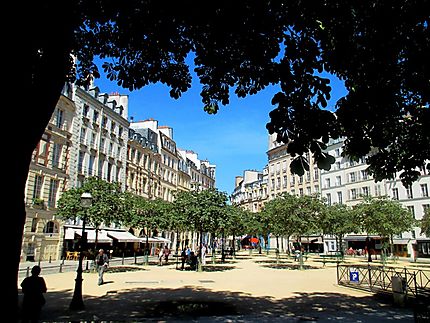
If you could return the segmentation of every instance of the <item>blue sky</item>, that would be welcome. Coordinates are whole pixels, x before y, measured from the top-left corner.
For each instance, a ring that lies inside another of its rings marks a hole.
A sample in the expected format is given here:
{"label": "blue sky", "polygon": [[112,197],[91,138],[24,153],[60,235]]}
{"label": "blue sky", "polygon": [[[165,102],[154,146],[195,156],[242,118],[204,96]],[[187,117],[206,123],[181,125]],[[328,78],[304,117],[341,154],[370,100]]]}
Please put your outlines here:
{"label": "blue sky", "polygon": [[[148,85],[142,89],[131,92],[103,78],[95,80],[95,84],[99,87],[101,92],[116,92],[129,95],[129,116],[136,121],[153,118],[159,121],[159,125],[165,125],[173,128],[173,138],[179,148],[192,150],[198,154],[199,159],[207,159],[216,166],[216,187],[221,191],[231,194],[234,188],[235,176],[242,175],[244,170],[252,169],[262,170],[267,163],[268,133],[265,126],[269,119],[269,112],[275,108],[271,104],[271,100],[278,87],[270,87],[255,95],[240,99],[232,94],[229,106],[222,106],[216,115],[207,114],[203,109],[200,94],[200,85],[197,79],[193,74],[193,86],[177,100],[173,99],[169,96],[169,88],[161,84]],[[341,81],[331,78],[332,96],[329,106],[334,106],[337,99],[346,93]]]}

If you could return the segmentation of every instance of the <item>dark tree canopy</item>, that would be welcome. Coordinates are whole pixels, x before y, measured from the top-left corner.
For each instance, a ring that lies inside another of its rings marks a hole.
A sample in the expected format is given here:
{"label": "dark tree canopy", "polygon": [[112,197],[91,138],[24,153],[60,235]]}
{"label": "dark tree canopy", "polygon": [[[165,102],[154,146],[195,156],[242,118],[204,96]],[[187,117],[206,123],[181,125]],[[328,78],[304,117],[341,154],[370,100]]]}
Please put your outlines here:
{"label": "dark tree canopy", "polygon": [[[104,61],[103,68],[108,78],[124,88],[135,90],[151,83],[161,82],[171,87],[170,96],[178,99],[191,85],[191,74],[185,59],[190,52],[194,53],[195,71],[202,85],[201,97],[204,108],[208,113],[216,113],[221,105],[228,105],[231,88],[238,97],[255,94],[269,85],[278,84],[282,90],[271,99],[274,106],[267,128],[270,133],[276,133],[278,140],[289,144],[288,151],[300,161],[293,164],[295,173],[301,173],[308,163],[303,154],[310,149],[320,168],[329,168],[333,160],[322,151],[330,138],[346,137],[344,153],[353,160],[371,153],[369,171],[379,180],[390,177],[396,172],[402,172],[402,178],[406,184],[418,178],[417,167],[424,167],[430,155],[430,114],[429,109],[430,87],[430,62],[429,1],[296,1],[238,1],[204,3],[197,1],[164,3],[157,1],[79,1],[70,8],[70,28],[74,33],[70,40],[70,52],[77,58],[76,75],[81,83],[100,75],[94,59],[100,56]],[[344,81],[348,94],[337,101],[334,114],[326,109],[331,90],[328,79],[320,76],[323,71],[334,75]],[[45,44],[42,38],[34,49],[34,58],[39,58]]]}

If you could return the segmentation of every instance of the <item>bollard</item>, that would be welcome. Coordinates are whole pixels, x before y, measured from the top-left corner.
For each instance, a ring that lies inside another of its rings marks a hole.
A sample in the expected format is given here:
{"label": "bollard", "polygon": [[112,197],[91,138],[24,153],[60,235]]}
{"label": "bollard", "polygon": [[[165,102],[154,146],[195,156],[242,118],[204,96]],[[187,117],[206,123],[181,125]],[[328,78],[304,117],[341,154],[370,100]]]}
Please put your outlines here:
{"label": "bollard", "polygon": [[123,251],[122,258],[122,265],[124,265],[124,258],[125,256]]}
{"label": "bollard", "polygon": [[52,261],[52,257],[50,255],[49,259],[49,263],[53,262]]}
{"label": "bollard", "polygon": [[137,259],[136,252],[134,252],[134,264],[137,264]]}
{"label": "bollard", "polygon": [[30,269],[30,267],[27,267],[26,273],[26,277],[29,277]]}
{"label": "bollard", "polygon": [[61,263],[60,262],[59,271],[61,274],[62,272],[62,268],[63,264]]}
{"label": "bollard", "polygon": [[87,259],[86,264],[86,269],[88,272],[89,268],[89,263]]}

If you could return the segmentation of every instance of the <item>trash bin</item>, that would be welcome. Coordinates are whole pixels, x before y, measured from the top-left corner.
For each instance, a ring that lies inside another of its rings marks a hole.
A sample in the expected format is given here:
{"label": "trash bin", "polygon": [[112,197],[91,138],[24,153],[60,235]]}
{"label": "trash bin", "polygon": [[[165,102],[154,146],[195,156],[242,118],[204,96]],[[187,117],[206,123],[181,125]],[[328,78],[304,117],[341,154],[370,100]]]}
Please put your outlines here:
{"label": "trash bin", "polygon": [[392,283],[393,299],[395,304],[399,306],[404,307],[406,303],[407,293],[407,284],[406,279],[399,276],[392,276]]}

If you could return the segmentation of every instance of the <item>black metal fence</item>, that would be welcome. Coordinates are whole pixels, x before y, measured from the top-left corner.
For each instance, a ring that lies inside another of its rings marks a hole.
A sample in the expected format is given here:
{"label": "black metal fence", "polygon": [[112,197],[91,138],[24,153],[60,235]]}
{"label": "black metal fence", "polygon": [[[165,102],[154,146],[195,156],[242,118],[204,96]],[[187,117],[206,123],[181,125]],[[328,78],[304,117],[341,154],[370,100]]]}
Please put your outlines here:
{"label": "black metal fence", "polygon": [[360,265],[338,264],[337,269],[337,281],[339,285],[345,286],[358,289],[365,290],[376,293],[392,293],[393,283],[393,277],[400,277],[405,284],[405,291],[408,297],[425,298],[430,297],[430,270],[413,269],[382,266]]}

